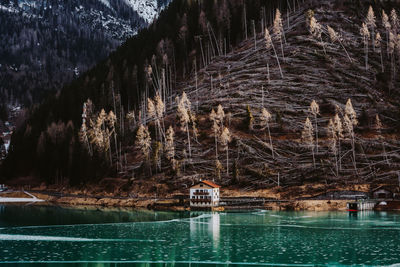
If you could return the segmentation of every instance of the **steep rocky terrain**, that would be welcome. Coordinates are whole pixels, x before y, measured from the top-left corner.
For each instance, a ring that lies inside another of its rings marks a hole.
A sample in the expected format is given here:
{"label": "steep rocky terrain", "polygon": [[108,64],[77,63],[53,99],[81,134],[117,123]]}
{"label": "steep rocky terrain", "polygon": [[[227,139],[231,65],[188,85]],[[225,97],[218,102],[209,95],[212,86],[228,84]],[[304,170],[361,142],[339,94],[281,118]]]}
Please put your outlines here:
{"label": "steep rocky terrain", "polygon": [[[192,104],[192,110],[196,112],[199,137],[197,142],[192,138],[192,158],[188,157],[186,133],[179,129],[176,117],[177,105],[176,101],[167,101],[166,127],[173,124],[176,134],[176,158],[180,161],[181,177],[172,181],[177,184],[193,182],[200,178],[214,179],[223,184],[237,183],[246,188],[280,185],[293,185],[307,183],[351,183],[396,182],[398,178],[399,162],[398,152],[399,146],[398,135],[399,95],[397,78],[391,76],[390,60],[386,56],[386,45],[382,40],[383,68],[382,72],[379,49],[372,51],[372,42],[368,44],[369,48],[368,71],[365,67],[365,54],[360,28],[367,15],[368,5],[363,5],[361,9],[345,7],[334,1],[324,1],[317,4],[304,5],[283,19],[286,41],[283,45],[284,58],[282,56],[279,41],[273,41],[278,54],[283,75],[282,79],[272,48],[267,50],[263,32],[257,32],[255,43],[252,35],[227,55],[215,57],[209,65],[199,71],[197,78],[192,74],[189,80],[179,85],[179,92],[185,91]],[[340,144],[341,168],[336,172],[336,161],[328,131],[328,120],[338,114],[344,124],[345,106],[348,99],[352,101],[359,123],[355,128],[355,165],[352,158],[350,137],[346,130]],[[226,116],[223,124],[231,131],[232,140],[229,144],[229,169],[226,173],[226,152],[219,143],[219,160],[222,164],[221,179],[216,178],[215,168],[216,154],[212,126],[209,115],[212,108],[216,111],[219,104],[223,107]],[[319,104],[320,113],[317,117],[318,131],[318,153],[315,146],[315,167],[310,147],[302,141],[301,134],[305,120],[308,116],[316,129],[313,114],[308,110],[313,99]],[[314,10],[314,16],[323,27],[322,39],[314,38],[310,33],[306,22],[308,9]],[[262,124],[262,110],[263,106],[273,115],[270,124],[274,158],[272,153],[267,130]],[[129,158],[128,163],[137,162],[136,167],[129,168],[140,177],[141,152],[133,149],[133,158]],[[341,35],[343,47],[338,41],[332,43],[327,30],[328,25]],[[166,183],[170,182],[170,164],[163,162],[161,170],[166,174]],[[383,121],[382,136],[376,128],[376,114]],[[377,18],[377,30],[385,41],[385,29]],[[248,107],[254,119],[254,128],[249,130],[248,124],[249,116]],[[381,14],[382,9],[375,7],[375,14]]]}
{"label": "steep rocky terrain", "polygon": [[[208,26],[196,31],[187,26],[183,18],[174,31],[180,39],[170,35],[159,25],[121,47],[107,63],[98,66],[72,85],[79,96],[73,96],[65,91],[55,100],[38,109],[14,138],[24,142],[11,144],[11,155],[6,163],[5,173],[12,174],[12,167],[19,162],[27,162],[21,153],[28,146],[32,146],[25,157],[35,157],[38,165],[48,166],[48,160],[57,160],[49,156],[56,146],[64,148],[57,155],[67,160],[75,173],[67,173],[68,168],[55,162],[53,170],[41,174],[49,182],[63,182],[93,174],[127,178],[127,187],[151,183],[167,189],[186,188],[200,179],[212,179],[223,185],[248,190],[273,187],[309,184],[350,184],[397,183],[399,166],[399,111],[398,49],[396,20],[391,21],[392,43],[386,42],[389,36],[382,24],[382,9],[389,15],[394,5],[346,1],[305,1],[301,4],[296,1],[287,6],[278,1],[272,3],[263,16],[256,16],[264,2],[247,2],[245,7],[233,1],[225,1],[231,4],[231,23],[239,21],[238,30],[247,29],[243,35],[244,40],[235,45],[222,36],[224,32]],[[376,26],[370,33],[374,38],[379,31],[382,38],[380,45],[374,48],[371,40],[364,44],[360,29],[371,4],[376,16]],[[147,97],[152,98],[157,90],[165,104],[165,115],[157,121],[152,116]],[[82,114],[81,106],[90,97],[95,108],[82,116],[89,135],[86,143],[81,131],[80,146],[86,153],[76,149]],[[148,127],[151,139],[149,154],[147,158],[138,145],[137,131],[141,123]],[[183,92],[187,94],[191,107],[189,123],[181,125],[177,107]],[[281,44],[272,26],[276,6],[281,8],[284,33]],[[343,137],[334,140],[328,130],[328,121],[337,115],[342,123]],[[170,125],[174,131],[174,160],[169,159],[164,134]],[[226,114],[216,130],[210,118],[211,109],[217,110],[220,104]],[[353,136],[344,119],[353,115],[345,105],[350,98],[359,124],[347,124],[355,128]],[[166,38],[171,38],[177,54],[187,50],[187,56],[172,57],[173,53],[163,51]],[[102,108],[116,113],[116,124],[111,123],[99,115]],[[270,141],[267,127],[263,123],[262,108],[266,108],[272,116],[269,121]],[[307,116],[311,124],[319,133],[302,134]],[[310,27],[314,17],[319,24],[322,36],[311,34]],[[263,21],[267,22],[273,45],[268,47],[266,42]],[[231,140],[226,145],[220,137],[225,127],[230,130]],[[313,99],[319,106],[319,114],[315,117],[309,109]],[[79,106],[60,114],[61,109],[78,100]],[[139,47],[144,51],[137,57],[126,52]],[[136,68],[146,70],[139,76],[126,74]],[[328,26],[335,30],[339,40],[329,35]],[[102,131],[106,133],[105,144],[97,138]],[[240,22],[247,7],[249,19]],[[163,29],[166,33],[159,40],[155,36]],[[99,173],[107,164],[112,171]],[[166,17],[161,16],[159,23],[164,26]],[[188,31],[194,39],[182,37]],[[93,122],[99,119],[101,123],[96,129]],[[200,24],[203,20],[187,16]],[[380,117],[381,125],[376,123],[376,115]],[[194,10],[207,9],[196,2],[199,8]],[[364,62],[367,48],[368,62]],[[103,121],[109,125],[100,127]],[[147,190],[159,190],[152,187]]]}

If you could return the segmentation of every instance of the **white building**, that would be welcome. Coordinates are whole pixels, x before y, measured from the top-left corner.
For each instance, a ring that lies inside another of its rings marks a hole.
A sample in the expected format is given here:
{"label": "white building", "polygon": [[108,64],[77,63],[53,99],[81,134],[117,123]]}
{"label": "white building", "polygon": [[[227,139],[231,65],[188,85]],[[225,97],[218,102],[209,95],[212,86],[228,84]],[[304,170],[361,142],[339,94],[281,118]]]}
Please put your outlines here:
{"label": "white building", "polygon": [[220,186],[210,181],[204,180],[190,188],[190,206],[193,207],[215,207],[219,205],[220,195]]}

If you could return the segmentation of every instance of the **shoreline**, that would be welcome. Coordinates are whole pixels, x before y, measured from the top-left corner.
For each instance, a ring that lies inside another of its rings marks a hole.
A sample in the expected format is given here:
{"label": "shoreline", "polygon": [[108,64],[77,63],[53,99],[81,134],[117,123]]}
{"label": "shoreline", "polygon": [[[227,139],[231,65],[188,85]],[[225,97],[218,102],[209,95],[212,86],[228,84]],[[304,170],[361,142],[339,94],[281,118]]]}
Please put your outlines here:
{"label": "shoreline", "polygon": [[[56,196],[42,193],[28,192],[23,192],[33,196],[32,198],[7,198],[14,201],[8,201],[2,202],[1,200],[5,198],[0,198],[0,204],[12,204],[27,203],[37,205],[53,205],[73,207],[80,206],[84,206],[103,207],[143,209],[169,211],[186,211],[190,210],[188,198],[182,204],[178,199],[170,198],[159,198],[161,199],[147,197],[135,198],[124,198],[100,196]],[[252,210],[256,209],[273,210],[277,211],[281,210],[294,211],[347,211],[347,202],[352,200],[274,200],[266,202],[262,205],[249,205],[243,206],[231,205],[219,206],[218,210],[222,211],[237,210]]]}

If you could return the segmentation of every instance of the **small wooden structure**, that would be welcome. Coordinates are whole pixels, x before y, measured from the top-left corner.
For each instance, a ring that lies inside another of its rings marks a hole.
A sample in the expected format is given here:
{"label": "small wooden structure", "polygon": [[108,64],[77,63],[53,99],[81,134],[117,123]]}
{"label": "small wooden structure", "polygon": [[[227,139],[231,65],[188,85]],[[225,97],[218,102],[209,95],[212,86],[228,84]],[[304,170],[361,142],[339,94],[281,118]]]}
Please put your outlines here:
{"label": "small wooden structure", "polygon": [[372,190],[372,198],[375,199],[393,199],[394,197],[394,191],[391,187],[385,186],[380,186]]}
{"label": "small wooden structure", "polygon": [[191,209],[211,209],[215,207],[219,206],[220,196],[220,186],[211,181],[205,180],[195,185],[190,188],[190,205]]}

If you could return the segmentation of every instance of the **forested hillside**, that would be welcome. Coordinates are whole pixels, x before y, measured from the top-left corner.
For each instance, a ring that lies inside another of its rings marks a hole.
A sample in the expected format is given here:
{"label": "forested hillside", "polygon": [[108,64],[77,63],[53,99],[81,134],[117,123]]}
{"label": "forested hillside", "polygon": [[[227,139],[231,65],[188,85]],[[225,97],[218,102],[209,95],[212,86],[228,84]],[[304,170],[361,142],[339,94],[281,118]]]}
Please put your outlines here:
{"label": "forested hillside", "polygon": [[[53,94],[65,84],[73,80],[95,64],[104,59],[124,41],[135,34],[140,29],[147,26],[150,21],[148,17],[143,17],[130,5],[123,0],[113,1],[107,4],[98,0],[74,0],[70,1],[50,0],[20,0],[16,1],[2,0],[0,5],[0,106],[7,107],[7,104],[28,106],[41,102],[49,92]],[[168,1],[154,1],[155,7],[141,6],[141,12],[147,8],[153,14],[166,5]]]}
{"label": "forested hillside", "polygon": [[[161,16],[155,24],[128,41],[104,62],[85,74],[39,107],[32,110],[30,119],[13,135],[10,153],[2,168],[2,175],[8,179],[19,176],[35,175],[50,183],[81,183],[107,176],[134,178],[138,180],[156,180],[171,187],[191,184],[199,178],[213,179],[223,184],[239,184],[245,188],[280,186],[310,183],[368,183],[397,181],[399,165],[398,150],[399,110],[399,22],[396,5],[389,2],[382,4],[366,1],[245,1],[225,0],[212,2],[175,0]],[[351,8],[345,3],[352,2]]]}

